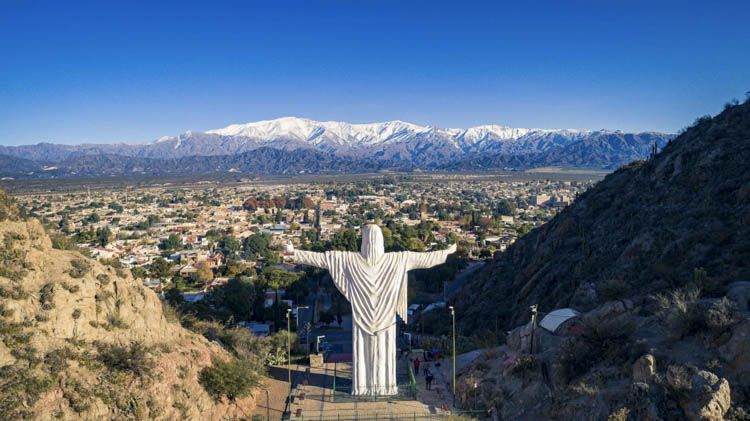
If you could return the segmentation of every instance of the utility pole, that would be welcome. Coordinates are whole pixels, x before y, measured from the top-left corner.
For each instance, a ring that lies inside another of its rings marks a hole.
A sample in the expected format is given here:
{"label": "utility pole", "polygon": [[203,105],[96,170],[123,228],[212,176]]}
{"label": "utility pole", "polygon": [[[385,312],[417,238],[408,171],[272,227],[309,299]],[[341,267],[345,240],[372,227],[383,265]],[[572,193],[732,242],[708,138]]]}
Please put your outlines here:
{"label": "utility pole", "polygon": [[318,202],[316,208],[315,224],[316,232],[316,241],[320,241],[321,237],[321,233],[320,218],[321,209],[320,202]]}
{"label": "utility pole", "polygon": [[453,361],[452,366],[452,378],[453,376],[452,385],[453,406],[455,407],[456,387],[456,339],[455,316],[455,311],[454,306],[449,306],[452,318],[452,357]]}
{"label": "utility pole", "polygon": [[286,314],[287,318],[288,344],[288,360],[287,364],[288,368],[289,395],[291,399],[292,384],[291,373],[291,332],[290,328],[291,314],[292,309],[288,309]]}
{"label": "utility pole", "polygon": [[537,304],[533,304],[535,305],[530,306],[531,314],[531,332],[529,352],[531,354],[533,354],[534,350],[534,337],[537,319],[538,308]]}

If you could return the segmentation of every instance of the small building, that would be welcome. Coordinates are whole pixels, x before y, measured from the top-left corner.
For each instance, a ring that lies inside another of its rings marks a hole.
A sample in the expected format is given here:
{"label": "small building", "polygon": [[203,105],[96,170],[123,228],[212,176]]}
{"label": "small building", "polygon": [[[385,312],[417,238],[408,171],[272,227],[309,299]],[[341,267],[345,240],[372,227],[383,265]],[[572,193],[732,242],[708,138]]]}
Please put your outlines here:
{"label": "small building", "polygon": [[569,308],[561,308],[553,311],[549,313],[543,318],[539,324],[541,327],[552,333],[557,332],[560,327],[569,320],[577,317],[581,314],[579,312],[573,309]]}

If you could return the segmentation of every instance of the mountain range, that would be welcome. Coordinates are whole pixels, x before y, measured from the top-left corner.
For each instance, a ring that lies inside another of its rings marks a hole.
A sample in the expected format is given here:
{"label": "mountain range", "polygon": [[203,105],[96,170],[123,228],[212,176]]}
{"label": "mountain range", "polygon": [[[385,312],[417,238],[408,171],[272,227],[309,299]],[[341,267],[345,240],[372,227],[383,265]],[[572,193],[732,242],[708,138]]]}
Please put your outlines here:
{"label": "mountain range", "polygon": [[342,122],[323,122],[293,117],[231,125],[224,128],[199,132],[190,131],[176,136],[166,136],[152,142],[137,144],[92,144],[66,145],[47,143],[22,146],[0,146],[0,177],[51,177],[143,174],[157,175],[164,174],[230,172],[258,174],[283,174],[425,169],[454,171],[508,169],[523,169],[553,165],[612,169],[629,162],[649,156],[653,145],[660,149],[674,136],[657,132],[627,133],[606,130],[592,131],[513,128],[495,125],[486,125],[463,129],[441,128],[417,125],[401,121],[365,124],[354,124]]}

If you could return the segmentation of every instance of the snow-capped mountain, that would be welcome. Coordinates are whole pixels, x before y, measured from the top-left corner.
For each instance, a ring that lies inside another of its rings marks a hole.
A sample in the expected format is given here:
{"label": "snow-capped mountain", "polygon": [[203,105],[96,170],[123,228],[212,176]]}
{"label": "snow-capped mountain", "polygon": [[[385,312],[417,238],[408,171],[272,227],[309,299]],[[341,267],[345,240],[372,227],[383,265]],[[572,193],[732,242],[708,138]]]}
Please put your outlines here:
{"label": "snow-capped mountain", "polygon": [[553,130],[514,128],[496,125],[483,125],[467,129],[451,128],[446,129],[429,126],[422,126],[398,120],[378,123],[353,124],[344,122],[330,121],[323,122],[293,117],[285,117],[273,120],[266,120],[242,124],[234,124],[224,128],[207,131],[204,133],[228,137],[242,137],[262,143],[271,143],[281,140],[293,140],[315,145],[336,144],[353,148],[360,147],[370,147],[382,144],[408,143],[419,137],[434,136],[452,140],[461,149],[469,149],[478,144],[500,141],[513,141],[524,139],[539,138],[553,134],[558,134],[571,139],[588,135],[592,132],[571,130]]}
{"label": "snow-capped mountain", "polygon": [[276,139],[294,139],[315,144],[337,140],[344,144],[352,146],[357,145],[370,145],[379,143],[407,141],[416,134],[423,133],[430,131],[432,127],[424,127],[400,121],[392,121],[380,123],[362,124],[355,124],[331,121],[323,122],[293,117],[284,117],[278,119],[231,125],[222,129],[210,130],[205,133],[226,136],[236,136],[269,141]]}
{"label": "snow-capped mountain", "polygon": [[[553,157],[555,162],[573,162],[577,165],[611,167],[644,157],[653,145],[662,146],[673,136],[659,133],[625,133],[619,132],[514,128],[497,125],[483,125],[466,129],[423,126],[397,120],[378,123],[353,124],[345,122],[321,121],[292,117],[230,125],[226,127],[203,132],[191,131],[175,136],[166,136],[149,143],[133,144],[56,145],[47,143],[28,146],[0,147],[0,154],[48,164],[71,160],[94,155],[104,155],[159,160],[217,156],[232,156],[269,148],[288,152],[305,149],[330,155],[331,159],[375,160],[402,168],[411,166],[425,169],[444,168],[457,169],[467,164],[469,168],[485,168],[494,166],[513,167],[540,166]],[[576,160],[566,159],[567,151],[575,151]]]}

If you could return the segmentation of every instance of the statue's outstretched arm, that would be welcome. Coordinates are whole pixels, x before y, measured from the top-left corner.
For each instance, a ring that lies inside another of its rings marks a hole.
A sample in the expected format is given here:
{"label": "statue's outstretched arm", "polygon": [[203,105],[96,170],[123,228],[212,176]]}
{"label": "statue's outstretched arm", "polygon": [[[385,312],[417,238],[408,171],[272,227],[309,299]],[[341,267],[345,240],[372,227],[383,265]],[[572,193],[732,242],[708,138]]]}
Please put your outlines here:
{"label": "statue's outstretched arm", "polygon": [[331,251],[321,253],[308,251],[295,250],[290,243],[286,248],[287,252],[291,253],[297,263],[327,269],[331,275],[335,285],[344,296],[349,299],[348,290],[348,280],[345,274],[345,267],[352,261],[352,257],[359,254],[355,252]]}
{"label": "statue's outstretched arm", "polygon": [[299,250],[294,250],[293,255],[296,262],[300,264],[308,265],[317,267],[325,269],[329,269],[328,260],[325,253]]}
{"label": "statue's outstretched arm", "polygon": [[453,253],[457,250],[455,244],[444,250],[429,252],[408,252],[409,266],[408,264],[409,269],[419,269],[430,268],[441,264],[445,262],[448,255]]}

